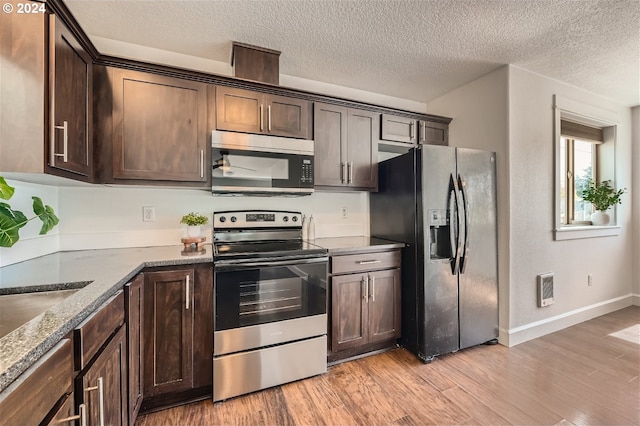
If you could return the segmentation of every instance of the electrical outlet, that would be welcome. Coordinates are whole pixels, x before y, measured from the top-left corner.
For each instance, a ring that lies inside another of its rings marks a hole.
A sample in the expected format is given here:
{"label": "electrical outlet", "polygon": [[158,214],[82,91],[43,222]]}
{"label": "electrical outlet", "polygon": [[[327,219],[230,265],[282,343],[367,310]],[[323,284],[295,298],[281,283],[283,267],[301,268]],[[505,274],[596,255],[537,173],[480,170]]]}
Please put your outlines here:
{"label": "electrical outlet", "polygon": [[592,286],[593,284],[593,278],[591,274],[588,274],[588,286]]}
{"label": "electrical outlet", "polygon": [[348,217],[347,213],[347,209],[346,207],[342,207],[341,210],[341,216],[344,220],[345,219]]}
{"label": "electrical outlet", "polygon": [[147,206],[143,207],[143,221],[146,222],[151,222],[155,221],[155,208],[152,206]]}

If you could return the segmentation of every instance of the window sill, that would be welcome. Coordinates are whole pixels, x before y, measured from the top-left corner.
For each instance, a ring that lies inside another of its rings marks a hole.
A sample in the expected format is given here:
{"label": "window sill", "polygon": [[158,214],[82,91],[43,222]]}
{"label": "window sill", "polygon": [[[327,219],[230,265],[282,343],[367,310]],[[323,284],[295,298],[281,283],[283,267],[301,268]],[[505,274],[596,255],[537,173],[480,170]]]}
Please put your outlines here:
{"label": "window sill", "polygon": [[555,230],[554,233],[554,238],[556,241],[561,240],[565,240],[589,238],[612,236],[616,236],[620,234],[621,230],[621,227],[616,225],[610,226],[576,225],[578,226],[565,226]]}

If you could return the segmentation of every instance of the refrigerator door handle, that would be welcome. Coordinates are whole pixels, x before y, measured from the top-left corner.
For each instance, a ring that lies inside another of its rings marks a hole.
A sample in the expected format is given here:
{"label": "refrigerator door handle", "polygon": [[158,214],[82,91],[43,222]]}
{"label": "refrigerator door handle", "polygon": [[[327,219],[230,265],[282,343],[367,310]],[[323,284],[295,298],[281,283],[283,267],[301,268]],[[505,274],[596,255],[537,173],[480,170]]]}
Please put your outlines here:
{"label": "refrigerator door handle", "polygon": [[469,254],[469,240],[470,231],[469,208],[469,203],[468,194],[466,188],[466,183],[462,176],[458,173],[458,183],[459,189],[462,195],[462,203],[464,211],[463,218],[464,228],[464,236],[462,240],[462,250],[459,269],[461,274],[465,273],[466,266]]}
{"label": "refrigerator door handle", "polygon": [[[461,225],[460,212],[460,204],[458,182],[451,173],[450,178],[449,210],[449,217],[450,239],[452,251],[454,251],[453,256],[453,260],[451,265],[452,269],[452,274],[455,275],[458,273],[462,247],[461,248],[460,229]],[[455,208],[451,208],[451,201],[453,201]]]}

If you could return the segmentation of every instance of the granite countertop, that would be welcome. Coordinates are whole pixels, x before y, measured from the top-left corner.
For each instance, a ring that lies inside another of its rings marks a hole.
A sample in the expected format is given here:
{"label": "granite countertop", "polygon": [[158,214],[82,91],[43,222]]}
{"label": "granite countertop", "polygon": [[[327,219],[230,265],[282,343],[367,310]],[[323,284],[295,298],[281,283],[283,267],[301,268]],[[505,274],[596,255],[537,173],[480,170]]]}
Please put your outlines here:
{"label": "granite countertop", "polygon": [[337,255],[363,253],[375,251],[395,249],[405,247],[405,243],[387,240],[379,238],[363,236],[357,236],[353,237],[339,237],[317,238],[310,243],[328,249],[329,255]]}
{"label": "granite countertop", "polygon": [[[90,250],[59,252],[0,268],[0,296],[11,294],[73,289],[78,291],[23,325],[0,338],[0,392],[4,389],[104,302],[119,290],[143,268],[213,262],[212,246],[208,243],[203,254],[182,254],[183,246],[175,246]],[[330,255],[361,253],[405,247],[404,243],[363,236],[352,237],[317,238],[310,243],[327,249]]]}
{"label": "granite countertop", "polygon": [[80,288],[78,291],[25,324],[0,338],[0,392],[4,389],[37,360],[145,267],[166,266],[213,262],[211,245],[204,245],[204,254],[196,253],[182,254],[183,245],[155,247],[91,250],[59,252],[0,268],[0,295],[38,291]]}

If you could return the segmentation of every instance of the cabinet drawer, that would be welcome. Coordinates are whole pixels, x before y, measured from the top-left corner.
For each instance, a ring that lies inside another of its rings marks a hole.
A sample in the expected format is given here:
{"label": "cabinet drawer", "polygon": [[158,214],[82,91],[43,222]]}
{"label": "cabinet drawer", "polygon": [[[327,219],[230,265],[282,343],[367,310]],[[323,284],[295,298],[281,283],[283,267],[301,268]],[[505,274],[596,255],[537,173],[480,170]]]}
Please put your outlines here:
{"label": "cabinet drawer", "polygon": [[395,268],[400,267],[401,263],[401,258],[399,249],[392,251],[378,252],[340,256],[332,256],[331,260],[332,266],[331,274],[350,273],[382,269]]}
{"label": "cabinet drawer", "polygon": [[124,293],[121,291],[108,300],[94,313],[86,319],[74,330],[75,350],[76,355],[75,360],[75,366],[76,370],[82,370],[105,343],[108,339],[124,322],[125,311],[124,306]]}
{"label": "cabinet drawer", "polygon": [[70,339],[64,339],[27,370],[8,388],[0,396],[0,423],[10,425],[25,425],[40,424],[60,399],[72,390],[73,364],[73,349]]}

